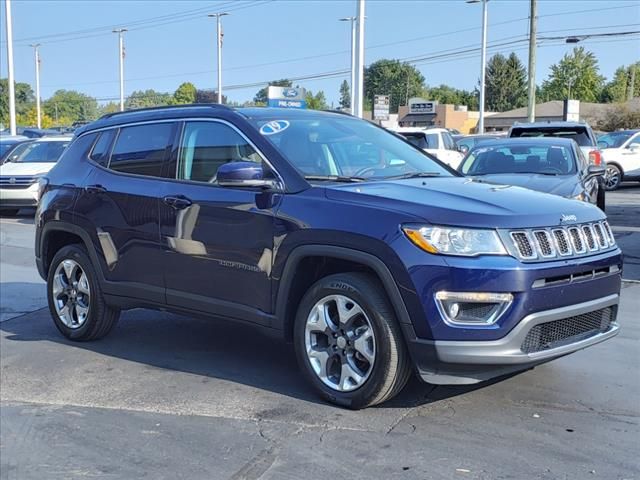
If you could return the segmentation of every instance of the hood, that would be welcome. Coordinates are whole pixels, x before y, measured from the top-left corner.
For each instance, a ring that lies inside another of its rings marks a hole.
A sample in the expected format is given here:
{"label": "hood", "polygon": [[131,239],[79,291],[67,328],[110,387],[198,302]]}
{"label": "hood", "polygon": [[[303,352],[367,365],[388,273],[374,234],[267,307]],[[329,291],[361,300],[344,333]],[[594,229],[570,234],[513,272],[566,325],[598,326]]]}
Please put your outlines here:
{"label": "hood", "polygon": [[510,185],[518,186],[541,192],[568,197],[573,196],[577,183],[577,179],[575,175],[560,175],[556,176],[536,174],[521,174],[496,174],[484,175],[474,178],[480,182],[487,182],[495,184]]}
{"label": "hood", "polygon": [[388,210],[400,211],[432,224],[484,228],[517,228],[559,226],[562,215],[575,215],[576,220],[566,223],[580,223],[604,219],[604,214],[596,207],[585,202],[567,199],[518,187],[477,182],[470,178],[452,177],[445,177],[372,182],[334,185],[326,188],[326,196],[336,201],[361,203]]}
{"label": "hood", "polygon": [[9,162],[0,166],[0,176],[33,176],[47,173],[55,164],[54,162],[38,163],[40,162]]}

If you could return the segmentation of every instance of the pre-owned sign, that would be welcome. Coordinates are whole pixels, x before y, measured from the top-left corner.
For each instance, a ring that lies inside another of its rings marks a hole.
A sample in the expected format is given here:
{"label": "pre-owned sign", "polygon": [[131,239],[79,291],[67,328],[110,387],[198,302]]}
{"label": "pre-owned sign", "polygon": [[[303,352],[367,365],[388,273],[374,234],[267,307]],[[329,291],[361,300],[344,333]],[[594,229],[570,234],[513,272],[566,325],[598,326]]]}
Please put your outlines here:
{"label": "pre-owned sign", "polygon": [[269,86],[268,89],[268,107],[295,108],[306,108],[306,99],[305,101],[306,92],[304,88]]}

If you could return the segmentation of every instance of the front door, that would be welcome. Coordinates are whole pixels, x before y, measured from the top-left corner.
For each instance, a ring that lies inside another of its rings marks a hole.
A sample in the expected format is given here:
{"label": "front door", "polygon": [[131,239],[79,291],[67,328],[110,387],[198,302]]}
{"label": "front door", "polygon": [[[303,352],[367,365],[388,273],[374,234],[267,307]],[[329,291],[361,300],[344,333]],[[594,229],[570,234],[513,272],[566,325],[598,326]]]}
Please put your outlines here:
{"label": "front door", "polygon": [[161,240],[164,251],[164,265],[168,304],[230,317],[238,317],[269,325],[268,314],[271,309],[271,275],[274,229],[274,210],[279,196],[256,189],[221,187],[217,185],[216,172],[221,164],[236,161],[264,162],[256,150],[236,128],[225,122],[212,120],[185,121],[178,151],[173,162],[176,179],[163,182],[160,206]]}

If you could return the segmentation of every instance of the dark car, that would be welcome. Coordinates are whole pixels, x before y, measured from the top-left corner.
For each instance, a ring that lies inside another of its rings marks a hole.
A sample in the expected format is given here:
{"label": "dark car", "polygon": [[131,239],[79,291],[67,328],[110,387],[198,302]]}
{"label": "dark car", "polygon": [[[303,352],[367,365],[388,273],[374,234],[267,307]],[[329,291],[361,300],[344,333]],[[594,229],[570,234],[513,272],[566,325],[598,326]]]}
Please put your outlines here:
{"label": "dark car", "polygon": [[506,136],[503,134],[478,134],[474,135],[454,135],[453,137],[459,151],[465,154],[467,153],[476,146],[480,143],[490,140],[500,139]]}
{"label": "dark car", "polygon": [[484,143],[470,151],[457,169],[463,174],[494,183],[519,186],[572,199],[593,203],[603,210],[605,209],[605,190],[600,181],[605,172],[605,166],[590,164],[573,140],[546,138],[539,137],[497,140]]}
{"label": "dark car", "polygon": [[518,188],[507,188],[469,180],[400,138],[371,123],[347,115],[318,111],[269,108],[231,109],[217,104],[160,108],[111,114],[81,129],[58,163],[41,182],[36,222],[36,262],[41,276],[47,281],[49,308],[56,326],[68,339],[83,341],[101,338],[113,328],[122,310],[142,307],[223,318],[252,324],[274,339],[292,341],[302,373],[326,400],[355,409],[380,403],[399,393],[414,370],[425,381],[437,384],[475,383],[512,372],[524,370],[610,338],[618,333],[616,318],[621,282],[621,254],[602,211],[589,204]]}

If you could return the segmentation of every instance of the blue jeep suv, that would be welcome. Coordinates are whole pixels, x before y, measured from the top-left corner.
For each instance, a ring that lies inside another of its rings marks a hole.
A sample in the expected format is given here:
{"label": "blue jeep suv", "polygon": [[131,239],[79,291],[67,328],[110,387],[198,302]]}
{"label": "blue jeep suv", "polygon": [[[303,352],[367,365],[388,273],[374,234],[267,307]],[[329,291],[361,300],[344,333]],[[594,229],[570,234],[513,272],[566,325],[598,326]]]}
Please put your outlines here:
{"label": "blue jeep suv", "polygon": [[366,121],[338,113],[264,108],[233,109],[218,105],[193,105],[114,113],[81,128],[58,164],[40,181],[35,252],[39,271],[47,282],[49,307],[56,326],[64,336],[79,341],[99,339],[113,328],[121,310],[142,307],[249,322],[270,335],[292,342],[303,374],[326,400],[358,409],[383,402],[399,393],[414,370],[426,382],[437,384],[468,384],[526,369],[616,336],[622,259],[604,214],[593,205],[514,187],[483,183],[465,178],[402,139]]}

